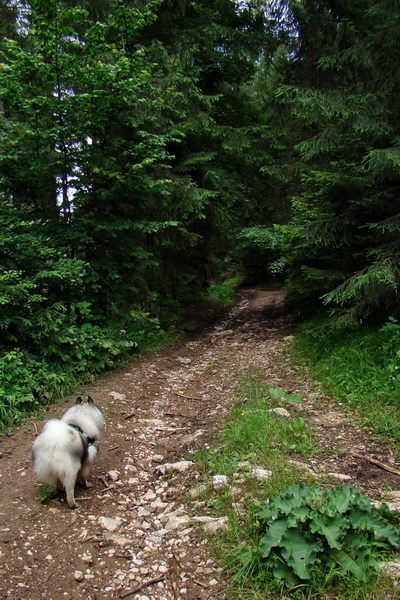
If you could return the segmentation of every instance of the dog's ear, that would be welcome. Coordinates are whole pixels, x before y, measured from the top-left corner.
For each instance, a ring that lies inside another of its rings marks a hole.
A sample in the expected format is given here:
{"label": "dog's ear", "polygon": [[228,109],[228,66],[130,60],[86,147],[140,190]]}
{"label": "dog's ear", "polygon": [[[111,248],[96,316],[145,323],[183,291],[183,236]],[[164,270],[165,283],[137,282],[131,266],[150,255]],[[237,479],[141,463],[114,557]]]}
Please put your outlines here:
{"label": "dog's ear", "polygon": [[76,404],[81,404],[83,401],[81,396],[79,396],[76,400]]}
{"label": "dog's ear", "polygon": [[94,404],[94,400],[90,397],[92,396],[88,396],[87,401],[88,403],[93,404]]}

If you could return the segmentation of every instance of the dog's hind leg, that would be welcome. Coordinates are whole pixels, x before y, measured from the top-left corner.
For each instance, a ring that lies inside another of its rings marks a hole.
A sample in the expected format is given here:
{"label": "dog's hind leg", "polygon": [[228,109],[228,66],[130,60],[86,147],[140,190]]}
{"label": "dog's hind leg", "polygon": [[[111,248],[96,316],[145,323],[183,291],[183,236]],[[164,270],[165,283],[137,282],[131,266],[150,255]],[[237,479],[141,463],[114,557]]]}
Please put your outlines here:
{"label": "dog's hind leg", "polygon": [[76,480],[76,473],[69,473],[65,475],[65,476],[62,482],[65,489],[67,502],[68,506],[72,509],[77,508],[77,504],[75,500],[74,493],[75,486]]}
{"label": "dog's hind leg", "polygon": [[80,485],[85,488],[90,488],[91,484],[87,481],[89,475],[90,467],[90,463],[84,463],[81,468],[78,474],[78,480]]}

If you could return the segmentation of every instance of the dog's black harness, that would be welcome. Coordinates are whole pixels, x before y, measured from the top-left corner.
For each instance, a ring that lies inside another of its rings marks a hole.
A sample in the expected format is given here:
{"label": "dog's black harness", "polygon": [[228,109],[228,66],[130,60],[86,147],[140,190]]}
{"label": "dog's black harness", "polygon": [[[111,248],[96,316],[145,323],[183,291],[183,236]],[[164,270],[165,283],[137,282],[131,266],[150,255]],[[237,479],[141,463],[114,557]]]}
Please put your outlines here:
{"label": "dog's black harness", "polygon": [[83,431],[81,427],[75,424],[69,423],[68,425],[75,429],[77,431],[83,436],[86,441],[88,446],[90,446],[94,444],[96,440],[95,438],[91,437],[90,437]]}

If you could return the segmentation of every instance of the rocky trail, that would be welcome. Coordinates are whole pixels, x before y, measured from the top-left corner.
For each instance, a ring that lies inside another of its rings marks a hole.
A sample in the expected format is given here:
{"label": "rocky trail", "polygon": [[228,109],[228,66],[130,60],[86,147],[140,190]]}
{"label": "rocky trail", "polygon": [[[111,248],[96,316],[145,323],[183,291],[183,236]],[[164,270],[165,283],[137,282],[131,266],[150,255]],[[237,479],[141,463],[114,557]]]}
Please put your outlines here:
{"label": "rocky trail", "polygon": [[[301,395],[304,402],[290,405],[290,411],[312,422],[321,451],[307,466],[316,473],[331,473],[332,484],[345,483],[360,488],[372,499],[380,499],[385,489],[400,490],[400,477],[354,455],[367,455],[395,468],[395,458],[370,439],[367,432],[359,428],[345,411],[318,392],[312,382],[301,379],[290,364],[289,349],[296,324],[284,311],[284,291],[271,289],[241,290],[238,303],[217,321],[189,337],[179,346],[136,359],[118,371],[100,378],[87,391],[103,409],[106,420],[106,430],[101,443],[101,451],[90,473],[91,489],[76,489],[77,510],[68,510],[61,494],[59,504],[48,501],[42,507],[39,501],[39,487],[31,469],[31,445],[44,423],[36,421],[16,429],[11,436],[0,438],[0,597],[15,600],[102,600],[125,597],[141,600],[200,600],[229,598],[224,574],[214,561],[203,528],[218,531],[221,521],[205,519],[201,504],[194,498],[187,502],[199,476],[190,461],[171,468],[171,463],[189,461],[196,450],[214,441],[229,410],[234,388],[241,376],[250,372],[261,372],[268,385]],[[59,416],[71,402],[49,407],[46,418]]]}

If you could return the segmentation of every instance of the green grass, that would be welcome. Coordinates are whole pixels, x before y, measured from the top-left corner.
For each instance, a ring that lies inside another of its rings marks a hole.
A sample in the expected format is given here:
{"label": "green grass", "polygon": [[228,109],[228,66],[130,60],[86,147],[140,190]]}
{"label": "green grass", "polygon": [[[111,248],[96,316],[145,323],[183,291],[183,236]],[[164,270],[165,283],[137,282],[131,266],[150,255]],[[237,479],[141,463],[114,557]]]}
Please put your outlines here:
{"label": "green grass", "polygon": [[303,325],[296,339],[294,354],[295,361],[308,367],[315,378],[320,381],[326,391],[333,396],[334,400],[356,413],[360,422],[368,428],[374,437],[400,449],[400,417],[399,413],[400,397],[400,381],[397,377],[396,353],[400,348],[398,331],[383,330],[379,327],[355,331],[336,332],[326,327],[324,322],[313,321]]}
{"label": "green grass", "polygon": [[[217,562],[223,567],[229,586],[225,596],[230,600],[334,600],[383,600],[391,595],[394,583],[380,574],[367,583],[363,583],[322,568],[310,582],[291,588],[284,585],[261,569],[254,552],[260,542],[260,521],[257,515],[261,504],[278,495],[290,485],[301,482],[307,485],[317,485],[317,479],[292,460],[305,463],[319,455],[311,429],[301,415],[301,400],[297,396],[292,403],[279,396],[261,373],[249,373],[240,380],[231,405],[231,409],[214,447],[200,449],[195,458],[200,477],[196,484],[203,484],[202,491],[189,501],[196,501],[196,512],[214,516],[229,516],[228,529],[213,535],[209,538]],[[252,465],[272,471],[270,479],[260,481],[251,476],[250,469]],[[228,475],[229,485],[215,490],[210,483],[214,475]],[[282,417],[269,410],[281,405],[290,412],[290,417]]]}

